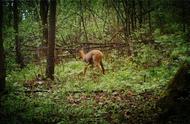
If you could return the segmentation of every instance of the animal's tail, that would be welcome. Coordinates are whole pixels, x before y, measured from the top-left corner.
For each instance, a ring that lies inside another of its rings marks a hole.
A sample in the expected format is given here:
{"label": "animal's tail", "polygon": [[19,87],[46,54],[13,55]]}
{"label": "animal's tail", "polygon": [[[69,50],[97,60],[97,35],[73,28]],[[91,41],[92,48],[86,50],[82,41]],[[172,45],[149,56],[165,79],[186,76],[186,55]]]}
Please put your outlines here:
{"label": "animal's tail", "polygon": [[104,69],[102,61],[100,63],[102,70],[103,74],[105,74],[105,69]]}

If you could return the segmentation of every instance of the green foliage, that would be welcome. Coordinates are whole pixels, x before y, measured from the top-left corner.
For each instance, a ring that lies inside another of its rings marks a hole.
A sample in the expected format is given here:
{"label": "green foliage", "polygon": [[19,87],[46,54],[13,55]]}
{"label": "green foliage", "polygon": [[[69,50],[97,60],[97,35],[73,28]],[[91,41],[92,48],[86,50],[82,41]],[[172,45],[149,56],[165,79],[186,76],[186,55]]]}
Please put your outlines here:
{"label": "green foliage", "polygon": [[[131,116],[139,115],[137,113],[141,111],[145,113],[151,109],[154,103],[151,99],[149,101],[145,101],[141,95],[132,97],[128,96],[131,101],[118,101],[123,99],[122,93],[125,96],[129,91],[133,94],[142,94],[150,91],[157,96],[161,95],[162,90],[167,86],[167,82],[171,79],[177,70],[177,66],[175,66],[174,62],[169,59],[162,58],[162,54],[158,53],[156,49],[147,45],[142,46],[138,48],[141,51],[133,61],[127,58],[114,56],[118,53],[114,53],[107,57],[109,61],[104,60],[104,64],[106,68],[106,74],[102,75],[100,71],[89,67],[85,78],[82,73],[85,65],[83,62],[74,60],[67,62],[63,62],[56,66],[55,71],[55,81],[51,83],[51,87],[50,92],[28,93],[24,93],[25,89],[23,85],[25,81],[34,79],[37,74],[43,74],[45,66],[38,66],[32,64],[21,70],[16,70],[9,73],[7,77],[9,93],[2,98],[1,106],[2,111],[6,113],[6,116],[11,115],[5,122],[12,122],[19,121],[33,123],[58,123],[62,124],[66,123],[94,123],[98,122],[103,123],[109,123],[109,117],[114,122],[118,123],[125,122],[124,115],[125,111],[131,112]],[[144,64],[153,63],[157,58],[161,58],[161,63],[160,65],[149,66],[144,69]],[[148,113],[143,115],[148,117],[149,117]],[[123,93],[118,91],[124,91]]]}
{"label": "green foliage", "polygon": [[[45,65],[38,65],[30,64],[25,68],[23,70],[16,68],[8,73],[6,80],[7,80],[7,89],[9,93],[1,98],[1,110],[6,113],[5,116],[9,116],[9,118],[2,120],[6,122],[21,122],[52,123],[58,123],[63,124],[67,122],[72,123],[87,123],[91,122],[94,123],[98,122],[103,123],[109,123],[109,117],[114,122],[119,123],[123,122],[125,117],[120,113],[130,112],[132,116],[138,115],[138,112],[145,113],[153,108],[155,101],[150,99],[147,102],[142,95],[132,97],[128,96],[131,101],[116,101],[118,100],[122,100],[124,96],[131,92],[133,94],[143,94],[150,91],[152,95],[161,96],[164,88],[165,90],[167,83],[175,74],[179,64],[185,61],[189,61],[189,57],[187,55],[188,48],[183,36],[179,34],[161,35],[157,29],[154,34],[155,42],[168,46],[161,49],[155,47],[150,44],[137,44],[134,49],[139,52],[131,59],[124,57],[118,57],[117,51],[114,51],[105,57],[104,66],[106,69],[106,74],[102,75],[100,71],[95,68],[88,68],[86,76],[83,75],[83,71],[85,64],[81,61],[72,60],[68,61],[64,61],[55,67],[55,81],[50,83],[52,88],[48,91],[50,92],[25,93],[26,88],[24,86],[25,82],[35,79],[38,74],[44,75],[45,71]],[[149,117],[149,114],[143,114],[143,116]],[[166,50],[167,48],[167,52],[163,52]],[[137,108],[133,108],[134,105]]]}
{"label": "green foliage", "polygon": [[135,60],[137,63],[146,64],[148,65],[156,63],[160,58],[161,60],[162,53],[159,52],[161,51],[154,49],[154,46],[147,45],[141,44],[139,44],[138,49],[137,58],[136,56]]}
{"label": "green foliage", "polygon": [[[45,89],[43,86],[35,86],[29,93],[25,83],[35,81],[38,74],[44,76],[45,72],[45,65],[38,65],[32,64],[31,59],[27,59],[30,63],[23,69],[19,69],[17,64],[15,64],[14,31],[12,27],[6,27],[4,33],[4,44],[6,53],[7,75],[6,79],[7,83],[7,94],[1,97],[0,102],[0,121],[7,123],[56,123],[60,124],[75,123],[83,124],[88,123],[101,123],[105,124],[112,123],[142,123],[145,118],[151,122],[152,117],[159,113],[159,110],[155,110],[155,103],[167,86],[167,84],[173,77],[179,65],[185,62],[190,62],[190,58],[188,54],[189,50],[189,43],[187,43],[186,33],[179,31],[181,24],[177,23],[167,11],[166,1],[153,1],[157,4],[164,4],[158,7],[155,11],[151,13],[153,33],[152,35],[148,24],[143,24],[142,28],[138,28],[131,35],[133,47],[134,56],[130,59],[114,50],[108,52],[103,62],[107,73],[103,76],[100,71],[95,68],[88,68],[86,76],[82,75],[85,64],[81,61],[73,59],[62,62],[55,67],[55,80],[50,82],[51,87]],[[109,41],[115,33],[119,33],[116,37],[123,39],[123,31],[120,31],[121,20],[114,10],[113,3],[109,1],[93,0],[82,0],[83,8],[79,5],[79,1],[63,0],[65,1],[58,1],[56,29],[56,45],[60,45],[73,44],[76,42],[85,42],[85,34],[81,19],[83,13],[85,27],[89,42],[100,42]],[[38,7],[33,1],[32,4],[26,3],[21,8],[23,14],[19,25],[19,36],[22,46],[21,46],[23,57],[32,57],[31,53],[26,46],[31,46],[36,47],[41,46],[42,30]],[[116,4],[121,13],[123,14],[123,8],[119,8],[121,3]],[[32,90],[44,90],[48,92],[33,92]],[[46,83],[50,80],[45,80]],[[137,28],[139,23],[136,24]]]}
{"label": "green foliage", "polygon": [[159,30],[156,30],[154,34],[155,40],[155,42],[159,43],[163,45],[163,47],[167,47],[167,51],[164,49],[161,50],[164,52],[168,52],[165,54],[174,60],[181,62],[184,62],[185,60],[188,56],[187,54],[189,50],[187,46],[189,46],[188,42],[186,42],[186,38],[185,34],[181,32],[177,32],[173,34],[168,35],[164,34],[166,35],[161,35],[159,32]]}

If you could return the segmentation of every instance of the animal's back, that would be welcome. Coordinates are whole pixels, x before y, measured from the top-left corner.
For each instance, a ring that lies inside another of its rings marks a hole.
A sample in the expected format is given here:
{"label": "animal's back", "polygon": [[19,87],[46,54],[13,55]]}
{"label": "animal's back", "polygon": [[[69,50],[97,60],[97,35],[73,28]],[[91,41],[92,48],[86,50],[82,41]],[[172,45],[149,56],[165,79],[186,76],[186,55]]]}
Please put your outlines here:
{"label": "animal's back", "polygon": [[93,61],[93,57],[99,61],[101,61],[102,57],[103,57],[103,53],[101,51],[97,50],[92,50],[86,54],[85,57],[85,61],[90,63],[91,65]]}

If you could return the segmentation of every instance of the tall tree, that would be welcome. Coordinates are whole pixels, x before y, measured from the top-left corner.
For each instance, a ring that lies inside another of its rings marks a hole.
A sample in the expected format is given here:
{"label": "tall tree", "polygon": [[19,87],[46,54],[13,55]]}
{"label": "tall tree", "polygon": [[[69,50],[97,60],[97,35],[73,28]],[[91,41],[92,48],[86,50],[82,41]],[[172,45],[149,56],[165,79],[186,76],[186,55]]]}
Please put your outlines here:
{"label": "tall tree", "polygon": [[141,0],[137,1],[139,2],[139,18],[138,16],[139,20],[139,24],[140,28],[142,27],[143,17],[143,1]]}
{"label": "tall tree", "polygon": [[40,0],[40,14],[42,23],[43,35],[43,40],[42,45],[45,46],[43,45],[47,46],[48,42],[48,23],[47,19],[48,15],[48,0]]}
{"label": "tall tree", "polygon": [[13,8],[14,22],[15,37],[15,41],[16,53],[16,61],[20,66],[22,69],[24,67],[24,63],[23,58],[21,52],[21,45],[19,37],[19,30],[18,26],[19,22],[19,17],[18,4],[18,0],[14,0],[13,4]]}
{"label": "tall tree", "polygon": [[[151,18],[151,11],[148,12],[148,21],[150,33],[152,31]],[[148,0],[148,8],[150,11],[151,7],[150,8],[151,5],[151,0]]]}
{"label": "tall tree", "polygon": [[130,30],[134,31],[135,27],[135,0],[132,1],[132,6],[131,19],[131,27],[132,29]]}
{"label": "tall tree", "polygon": [[12,26],[12,15],[13,17],[12,12],[13,12],[12,9],[13,8],[12,5],[12,1],[8,1],[8,9],[9,7],[8,11],[9,9],[8,16],[8,26]]}
{"label": "tall tree", "polygon": [[5,57],[3,43],[3,32],[2,34],[3,29],[2,31],[3,25],[3,0],[0,0],[0,92],[4,91],[5,87],[5,80],[6,74],[5,61]]}
{"label": "tall tree", "polygon": [[48,53],[47,57],[47,61],[46,76],[51,79],[53,80],[54,78],[54,58],[55,42],[55,30],[56,26],[55,28],[56,24],[56,0],[50,0],[50,6],[49,21],[48,39],[48,49],[47,53]]}
{"label": "tall tree", "polygon": [[81,21],[85,35],[86,42],[88,42],[88,37],[85,24],[84,13],[84,6],[82,2],[82,0],[80,0],[80,13]]}

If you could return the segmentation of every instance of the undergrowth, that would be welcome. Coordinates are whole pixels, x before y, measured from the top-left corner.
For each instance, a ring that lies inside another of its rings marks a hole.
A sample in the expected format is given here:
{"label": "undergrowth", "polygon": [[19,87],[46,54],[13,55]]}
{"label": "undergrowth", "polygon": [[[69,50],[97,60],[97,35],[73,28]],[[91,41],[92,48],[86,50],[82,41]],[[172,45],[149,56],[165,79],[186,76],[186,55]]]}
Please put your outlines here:
{"label": "undergrowth", "polygon": [[37,65],[31,64],[21,70],[18,69],[10,72],[7,76],[7,94],[1,97],[0,112],[0,119],[2,123],[56,123],[60,124],[71,123],[121,123],[125,122],[134,123],[141,123],[146,122],[157,116],[160,110],[155,108],[155,103],[163,94],[164,89],[167,87],[168,82],[172,79],[180,64],[187,58],[186,53],[188,49],[185,44],[186,43],[178,45],[178,41],[174,42],[173,34],[172,36],[157,36],[157,42],[167,45],[172,39],[173,46],[169,48],[167,52],[165,53],[166,48],[162,49],[156,49],[147,44],[141,44],[136,47],[140,52],[130,59],[125,56],[121,57],[117,57],[117,52],[111,53],[107,56],[105,56],[104,62],[103,62],[107,73],[104,75],[98,70],[94,68],[89,68],[85,77],[82,73],[85,64],[79,60],[63,61],[55,67],[55,81],[46,81],[50,83],[50,87],[45,87],[35,86],[33,90],[42,90],[46,89],[45,92],[28,92],[24,84],[27,82],[31,82],[39,75],[44,76],[45,70],[45,65]]}

